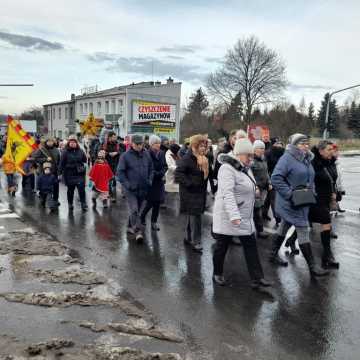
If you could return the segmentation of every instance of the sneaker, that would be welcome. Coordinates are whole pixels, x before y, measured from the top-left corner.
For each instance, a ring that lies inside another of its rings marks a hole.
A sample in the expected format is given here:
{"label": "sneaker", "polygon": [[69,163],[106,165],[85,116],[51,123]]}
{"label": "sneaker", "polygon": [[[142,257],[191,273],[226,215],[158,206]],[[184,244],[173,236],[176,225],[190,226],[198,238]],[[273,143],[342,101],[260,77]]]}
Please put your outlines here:
{"label": "sneaker", "polygon": [[185,237],[183,241],[185,245],[191,245],[192,244],[191,240],[189,240],[186,238]]}
{"label": "sneaker", "polygon": [[73,204],[70,204],[68,205],[69,211],[73,211],[74,209],[74,208]]}
{"label": "sneaker", "polygon": [[196,244],[192,245],[192,248],[194,252],[202,253],[203,249],[202,245],[200,244]]}
{"label": "sneaker", "polygon": [[82,210],[82,211],[86,212],[88,210],[88,206],[85,204],[84,204],[81,206]]}
{"label": "sneaker", "polygon": [[158,225],[156,224],[158,223],[152,223],[151,226],[151,230],[155,231],[159,231],[160,229]]}
{"label": "sneaker", "polygon": [[270,222],[271,220],[271,219],[268,215],[264,215],[263,218],[264,220]]}
{"label": "sneaker", "polygon": [[112,198],[111,201],[112,203],[116,203],[117,202],[116,198]]}
{"label": "sneaker", "polygon": [[133,228],[129,227],[127,229],[127,233],[133,235],[135,234],[135,232]]}
{"label": "sneaker", "polygon": [[140,233],[137,234],[135,239],[137,243],[142,243],[144,239],[143,235]]}
{"label": "sneaker", "polygon": [[226,281],[224,277],[225,276],[219,275],[213,275],[212,279],[214,283],[220,286],[224,286],[226,285]]}
{"label": "sneaker", "polygon": [[106,208],[104,209],[108,208],[108,201],[107,200],[103,200],[103,208]]}
{"label": "sneaker", "polygon": [[337,239],[338,237],[339,236],[335,233],[331,231],[330,237],[332,238],[330,239]]}

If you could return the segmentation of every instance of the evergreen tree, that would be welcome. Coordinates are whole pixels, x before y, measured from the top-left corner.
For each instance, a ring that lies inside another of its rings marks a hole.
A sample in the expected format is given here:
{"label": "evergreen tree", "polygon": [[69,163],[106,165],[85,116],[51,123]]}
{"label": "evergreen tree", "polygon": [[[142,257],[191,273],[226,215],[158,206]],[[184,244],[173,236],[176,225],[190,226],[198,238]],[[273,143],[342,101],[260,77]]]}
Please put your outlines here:
{"label": "evergreen tree", "polygon": [[354,130],[356,127],[357,120],[357,116],[358,110],[355,101],[352,101],[349,112],[348,116],[348,120],[347,125],[348,129],[354,131]]}
{"label": "evergreen tree", "polygon": [[206,95],[203,91],[201,87],[190,97],[191,102],[188,106],[188,112],[193,115],[196,116],[200,116],[205,109],[209,106],[209,103],[206,97]]}
{"label": "evergreen tree", "polygon": [[236,95],[232,100],[225,114],[224,113],[224,118],[227,123],[230,127],[232,129],[241,127],[241,121],[243,114],[243,109],[242,96],[240,92],[236,94]]}
{"label": "evergreen tree", "polygon": [[[337,107],[336,100],[333,100],[330,102],[329,111],[327,128],[327,132],[330,137],[336,137],[338,134],[339,112]],[[329,93],[326,93],[321,105],[318,116],[318,126],[321,134],[324,132],[325,128],[326,109],[329,97]]]}
{"label": "evergreen tree", "polygon": [[314,128],[316,124],[315,111],[313,103],[312,102],[309,104],[308,111],[308,118],[309,124],[310,124],[312,128]]}

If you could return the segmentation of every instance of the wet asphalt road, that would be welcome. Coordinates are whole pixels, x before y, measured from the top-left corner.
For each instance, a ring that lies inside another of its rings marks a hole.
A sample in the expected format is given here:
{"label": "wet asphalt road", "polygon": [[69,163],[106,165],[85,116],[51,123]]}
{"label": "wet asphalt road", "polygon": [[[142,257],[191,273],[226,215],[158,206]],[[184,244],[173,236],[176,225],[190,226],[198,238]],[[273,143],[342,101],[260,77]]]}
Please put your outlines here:
{"label": "wet asphalt road", "polygon": [[[159,223],[162,229],[156,235],[147,228],[147,238],[144,244],[139,246],[128,239],[126,234],[127,208],[123,199],[110,209],[104,211],[100,204],[97,211],[90,210],[85,214],[78,208],[70,216],[65,203],[65,187],[61,188],[61,201],[63,205],[58,214],[49,214],[38,206],[38,199],[18,196],[10,202],[16,212],[79,252],[84,261],[115,279],[135,297],[162,320],[181,328],[193,350],[198,352],[198,359],[358,359],[360,350],[359,313],[360,285],[360,249],[358,245],[360,226],[360,188],[359,184],[360,168],[360,157],[342,158],[344,171],[343,176],[347,193],[341,205],[349,211],[335,220],[336,231],[340,238],[334,241],[334,252],[341,264],[340,271],[333,271],[328,278],[316,281],[310,279],[303,257],[290,258],[289,268],[276,268],[267,263],[267,258],[270,247],[270,240],[260,240],[258,245],[266,277],[275,283],[270,294],[259,293],[249,289],[249,281],[241,247],[233,246],[227,257],[225,266],[226,276],[231,279],[231,286],[226,288],[214,287],[211,279],[212,273],[211,246],[213,242],[210,233],[211,215],[206,216],[203,236],[204,252],[201,256],[184,247],[182,234],[183,220],[178,214],[174,202],[167,210],[161,210]],[[319,261],[321,249],[318,226],[312,234],[314,251]]]}

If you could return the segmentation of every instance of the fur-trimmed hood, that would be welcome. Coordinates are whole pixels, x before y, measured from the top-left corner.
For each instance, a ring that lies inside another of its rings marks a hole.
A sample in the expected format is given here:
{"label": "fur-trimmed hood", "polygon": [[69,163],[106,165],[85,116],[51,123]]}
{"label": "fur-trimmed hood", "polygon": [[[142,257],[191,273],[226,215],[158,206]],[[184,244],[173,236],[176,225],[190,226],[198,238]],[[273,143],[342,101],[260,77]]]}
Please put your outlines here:
{"label": "fur-trimmed hood", "polygon": [[236,159],[233,155],[227,154],[220,154],[218,157],[218,161],[220,164],[224,164],[226,163],[230,165],[236,169],[236,170],[241,171],[245,169],[245,168],[238,159]]}

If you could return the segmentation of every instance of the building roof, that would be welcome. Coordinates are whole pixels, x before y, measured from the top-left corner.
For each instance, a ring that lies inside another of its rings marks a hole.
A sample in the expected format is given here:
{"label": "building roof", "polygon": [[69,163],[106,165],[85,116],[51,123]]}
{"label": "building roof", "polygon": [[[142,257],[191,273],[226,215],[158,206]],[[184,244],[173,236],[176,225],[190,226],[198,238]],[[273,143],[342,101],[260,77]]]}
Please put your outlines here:
{"label": "building roof", "polygon": [[71,100],[56,102],[43,105],[44,106],[62,105],[67,104],[73,103],[75,102],[75,98],[74,100]]}

